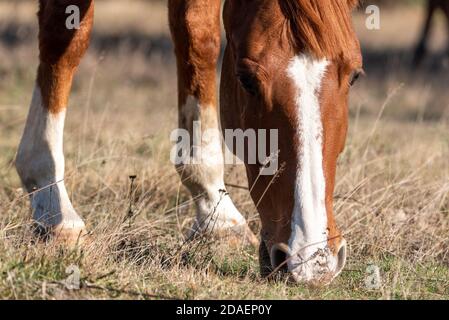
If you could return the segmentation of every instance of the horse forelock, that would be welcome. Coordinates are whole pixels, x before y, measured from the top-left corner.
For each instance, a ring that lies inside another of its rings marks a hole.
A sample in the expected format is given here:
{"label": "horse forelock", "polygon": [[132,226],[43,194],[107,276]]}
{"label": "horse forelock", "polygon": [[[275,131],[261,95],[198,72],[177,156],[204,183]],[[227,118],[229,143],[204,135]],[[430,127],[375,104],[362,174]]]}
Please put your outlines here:
{"label": "horse forelock", "polygon": [[279,0],[279,4],[284,15],[288,21],[290,26],[290,36],[293,47],[299,52],[305,50],[317,58],[323,58],[341,60],[350,63],[353,58],[351,50],[354,46],[354,34],[351,16],[352,11],[358,4],[360,0]]}

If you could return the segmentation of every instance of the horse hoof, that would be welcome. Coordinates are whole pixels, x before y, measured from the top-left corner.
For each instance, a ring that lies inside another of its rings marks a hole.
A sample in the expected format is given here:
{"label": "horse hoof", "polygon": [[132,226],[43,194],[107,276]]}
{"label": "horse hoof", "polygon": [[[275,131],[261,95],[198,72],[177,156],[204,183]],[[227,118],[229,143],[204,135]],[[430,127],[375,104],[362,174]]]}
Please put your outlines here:
{"label": "horse hoof", "polygon": [[245,240],[243,241],[245,241],[255,248],[257,249],[259,247],[260,243],[259,239],[257,237],[251,230],[246,224],[242,234]]}
{"label": "horse hoof", "polygon": [[41,225],[36,224],[34,230],[39,239],[43,240],[45,242],[52,243],[63,246],[71,248],[79,246],[85,244],[88,238],[88,234],[84,223],[70,224],[61,224],[56,226],[48,227],[44,227]]}
{"label": "horse hoof", "polygon": [[241,247],[251,246],[258,249],[259,244],[259,240],[247,225],[244,225],[227,229],[217,230],[213,232],[213,237],[219,240],[224,240],[229,246],[234,248]]}
{"label": "horse hoof", "polygon": [[187,238],[190,240],[194,240],[203,237],[209,237],[213,238],[217,240],[223,240],[227,242],[231,247],[240,247],[251,246],[255,248],[259,247],[259,241],[258,239],[251,230],[246,223],[238,226],[217,228],[206,230],[199,230],[196,223],[195,223],[193,227],[189,232]]}
{"label": "horse hoof", "polygon": [[76,247],[85,244],[87,240],[88,236],[87,231],[85,227],[79,228],[70,228],[58,227],[53,230],[53,233],[52,237],[55,243],[60,244],[64,246],[71,247]]}

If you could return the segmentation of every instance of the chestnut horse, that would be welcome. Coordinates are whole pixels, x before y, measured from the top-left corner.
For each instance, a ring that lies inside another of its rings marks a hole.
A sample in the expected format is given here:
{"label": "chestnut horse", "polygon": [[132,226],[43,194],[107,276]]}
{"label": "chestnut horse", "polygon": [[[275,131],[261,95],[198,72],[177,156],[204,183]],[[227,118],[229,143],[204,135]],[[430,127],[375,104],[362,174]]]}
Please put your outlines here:
{"label": "chestnut horse", "polygon": [[[220,0],[169,0],[169,20],[177,61],[179,117],[179,127],[194,135],[192,122],[201,122],[201,130],[218,129],[221,120],[221,129],[278,129],[278,152],[275,159],[283,167],[272,176],[259,175],[264,165],[245,162],[252,197],[257,206],[262,222],[260,249],[261,272],[265,275],[279,269],[287,270],[295,281],[326,284],[342,271],[346,257],[346,243],[336,225],[333,212],[333,195],[337,157],[344,147],[348,122],[348,94],[351,84],[358,78],[362,65],[360,47],[352,26],[351,11],[356,5],[357,0],[226,0],[224,10],[224,22],[228,44],[225,51],[220,92],[220,111],[217,104],[216,67],[220,51]],[[85,234],[85,224],[73,208],[64,184],[63,128],[68,99],[74,74],[88,46],[94,16],[94,0],[40,0],[39,23],[40,62],[31,107],[16,161],[16,166],[23,185],[31,195],[33,218],[39,230],[57,240],[66,241],[78,240]],[[254,244],[258,242],[247,226],[246,221],[226,192],[223,174],[223,164],[214,160],[222,158],[221,136],[211,134],[199,140],[204,152],[195,161],[176,164],[182,181],[196,200],[196,221],[192,229],[196,233],[205,231],[220,234],[230,231]],[[70,5],[79,6],[82,20],[78,29],[66,29],[66,9]]]}

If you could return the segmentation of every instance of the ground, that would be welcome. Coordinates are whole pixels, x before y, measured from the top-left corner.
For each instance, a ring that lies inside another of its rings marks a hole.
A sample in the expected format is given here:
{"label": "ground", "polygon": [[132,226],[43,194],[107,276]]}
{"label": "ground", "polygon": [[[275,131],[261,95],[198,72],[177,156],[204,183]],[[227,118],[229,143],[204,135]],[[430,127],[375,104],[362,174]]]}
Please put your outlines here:
{"label": "ground", "polygon": [[[281,279],[268,281],[259,277],[257,251],[251,248],[229,246],[226,242],[203,238],[193,243],[184,243],[184,234],[194,215],[192,203],[169,160],[170,144],[169,134],[176,126],[176,70],[168,31],[165,2],[123,1],[98,1],[96,8],[96,22],[92,44],[75,80],[68,113],[65,142],[67,168],[65,181],[75,207],[87,223],[92,241],[80,250],[67,250],[50,244],[34,243],[31,235],[28,197],[21,188],[13,163],[32,93],[37,63],[36,21],[37,1],[0,1],[0,299],[116,298],[129,299],[178,298],[201,299],[449,299],[449,117],[448,64],[443,55],[445,40],[443,20],[438,21],[437,31],[433,37],[431,55],[420,70],[410,70],[409,65],[413,44],[417,38],[422,14],[419,6],[382,9],[382,28],[378,31],[365,30],[363,12],[355,14],[355,22],[362,42],[367,76],[353,88],[350,103],[350,127],[346,149],[339,162],[335,207],[337,220],[349,243],[348,263],[342,275],[328,288],[312,288],[291,284]],[[234,201],[249,220],[254,231],[260,230],[258,216],[246,189],[229,188]],[[226,183],[246,187],[242,166],[227,167]],[[80,289],[69,290],[66,280],[72,270],[80,270]],[[381,281],[379,286],[367,286],[374,266],[379,268]],[[137,176],[131,189],[130,177]]]}

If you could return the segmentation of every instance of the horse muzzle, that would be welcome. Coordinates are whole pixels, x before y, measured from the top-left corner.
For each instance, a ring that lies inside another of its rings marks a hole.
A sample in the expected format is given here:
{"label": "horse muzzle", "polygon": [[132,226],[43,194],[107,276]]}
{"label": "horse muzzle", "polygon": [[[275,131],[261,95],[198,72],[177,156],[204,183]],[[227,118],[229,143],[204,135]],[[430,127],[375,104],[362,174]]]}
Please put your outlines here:
{"label": "horse muzzle", "polygon": [[336,254],[326,246],[326,247],[302,253],[296,253],[291,251],[290,247],[283,243],[273,245],[270,254],[271,265],[274,270],[282,270],[288,272],[292,281],[299,283],[303,283],[315,286],[324,286],[328,285],[340,274],[344,267],[346,262],[347,248],[346,241],[342,240],[339,246]]}

